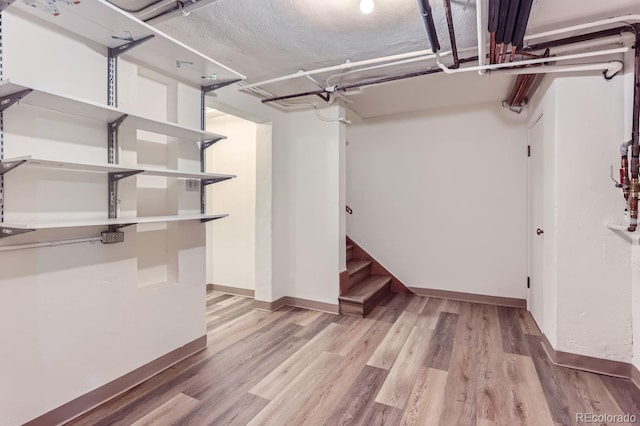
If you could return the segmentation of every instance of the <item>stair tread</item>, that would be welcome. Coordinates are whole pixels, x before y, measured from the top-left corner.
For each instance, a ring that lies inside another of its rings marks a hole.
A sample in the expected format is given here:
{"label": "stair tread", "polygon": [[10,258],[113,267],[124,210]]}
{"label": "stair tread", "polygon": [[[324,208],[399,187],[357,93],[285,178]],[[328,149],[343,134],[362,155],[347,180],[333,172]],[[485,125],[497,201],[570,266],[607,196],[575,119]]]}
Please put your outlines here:
{"label": "stair tread", "polygon": [[356,273],[370,265],[371,265],[372,262],[368,260],[356,259],[352,259],[354,260],[349,260],[347,263],[347,270],[349,275],[352,275]]}
{"label": "stair tread", "polygon": [[339,297],[340,302],[341,301],[356,303],[363,303],[373,297],[379,290],[383,288],[391,281],[391,277],[387,276],[374,275],[368,277],[350,289],[347,294]]}

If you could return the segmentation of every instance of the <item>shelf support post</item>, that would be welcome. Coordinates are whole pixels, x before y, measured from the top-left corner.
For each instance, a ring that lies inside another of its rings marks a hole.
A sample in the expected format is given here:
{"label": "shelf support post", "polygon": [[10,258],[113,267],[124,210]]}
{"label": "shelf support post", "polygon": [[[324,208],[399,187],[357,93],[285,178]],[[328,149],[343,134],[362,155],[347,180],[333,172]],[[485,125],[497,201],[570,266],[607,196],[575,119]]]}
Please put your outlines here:
{"label": "shelf support post", "polygon": [[234,79],[216,83],[211,85],[201,86],[201,130],[206,130],[206,96],[208,93],[238,82],[242,81],[242,79]]}
{"label": "shelf support post", "polygon": [[[201,130],[206,131],[206,95],[211,92],[235,83],[242,81],[242,79],[231,79],[233,80],[222,81],[211,85],[201,86]],[[216,139],[201,142],[200,149],[200,154],[201,172],[206,172],[206,162],[205,150],[223,138],[218,138]],[[207,183],[203,180],[200,185],[201,199],[201,213],[206,214],[206,187]]]}
{"label": "shelf support post", "polygon": [[116,172],[108,173],[108,205],[109,207],[108,216],[111,220],[117,218],[118,189],[118,182],[123,179],[143,172],[143,170],[133,170],[135,171],[120,172]]}
{"label": "shelf support post", "polygon": [[127,43],[112,48],[108,48],[108,100],[107,102],[109,106],[117,107],[117,60],[119,56],[153,38],[155,35],[150,35],[137,40],[130,39]]}

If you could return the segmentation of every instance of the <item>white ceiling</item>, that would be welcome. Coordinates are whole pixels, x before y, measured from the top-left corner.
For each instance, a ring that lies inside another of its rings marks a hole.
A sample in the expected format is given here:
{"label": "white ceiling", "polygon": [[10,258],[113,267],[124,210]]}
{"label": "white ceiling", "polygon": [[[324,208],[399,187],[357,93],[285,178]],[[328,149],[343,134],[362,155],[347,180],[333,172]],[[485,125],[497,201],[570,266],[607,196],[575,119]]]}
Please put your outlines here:
{"label": "white ceiling", "polygon": [[[358,0],[219,0],[193,9],[188,17],[180,16],[158,23],[158,28],[230,67],[248,76],[247,82],[254,82],[321,67],[429,48],[424,25],[418,11],[417,0],[375,0],[376,8],[370,16],[360,13]],[[356,102],[349,106],[364,117],[375,116],[389,113],[501,100],[507,96],[513,78],[492,76],[481,78],[471,72],[463,75],[432,75],[367,89],[363,93],[352,98]],[[528,34],[580,22],[631,13],[640,13],[640,0],[535,0]],[[477,45],[475,0],[452,0],[455,27],[459,49]],[[336,78],[331,82],[356,81],[360,79],[426,69],[434,64],[415,63],[401,68],[386,68],[364,75],[351,75],[347,78]],[[302,78],[287,83],[265,86],[267,90],[278,95],[318,89],[310,80]],[[449,50],[449,41],[442,0],[431,0],[441,45],[444,50]],[[322,86],[330,74],[316,76]],[[319,98],[304,98],[315,103]]]}

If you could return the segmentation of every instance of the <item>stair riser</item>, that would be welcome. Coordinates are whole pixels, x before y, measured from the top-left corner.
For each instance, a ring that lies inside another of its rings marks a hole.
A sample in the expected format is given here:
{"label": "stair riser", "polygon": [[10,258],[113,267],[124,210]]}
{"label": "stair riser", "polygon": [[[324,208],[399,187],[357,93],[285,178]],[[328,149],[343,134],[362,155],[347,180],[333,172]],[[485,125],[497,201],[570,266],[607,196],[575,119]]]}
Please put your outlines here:
{"label": "stair riser", "polygon": [[339,313],[342,315],[353,316],[362,318],[364,315],[363,310],[364,306],[362,304],[340,301],[339,306]]}
{"label": "stair riser", "polygon": [[389,283],[376,292],[376,293],[373,297],[366,301],[363,307],[363,317],[366,317],[367,314],[372,311],[375,307],[379,305],[382,300],[390,293],[390,283]]}
{"label": "stair riser", "polygon": [[353,259],[353,248],[349,249],[347,249],[346,254],[346,260],[348,261]]}
{"label": "stair riser", "polygon": [[353,287],[371,274],[371,268],[372,267],[368,266],[349,276],[349,288]]}
{"label": "stair riser", "polygon": [[366,316],[370,312],[388,295],[390,294],[390,283],[381,288],[369,299],[362,304],[350,302],[342,301],[339,302],[339,311],[341,315],[356,316],[361,318]]}

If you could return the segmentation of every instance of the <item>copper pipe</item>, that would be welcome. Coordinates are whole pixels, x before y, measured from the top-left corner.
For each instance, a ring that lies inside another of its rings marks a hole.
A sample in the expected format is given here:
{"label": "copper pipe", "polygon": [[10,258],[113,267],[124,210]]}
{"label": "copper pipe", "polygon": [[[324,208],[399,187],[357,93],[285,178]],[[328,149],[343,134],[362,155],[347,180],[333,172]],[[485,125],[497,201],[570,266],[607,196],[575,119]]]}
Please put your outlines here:
{"label": "copper pipe", "polygon": [[511,53],[509,61],[512,62],[514,61],[516,54],[516,50],[517,52],[516,46],[512,46],[511,51]]}
{"label": "copper pipe", "polygon": [[508,45],[505,43],[504,42],[502,52],[500,60],[500,63],[505,63],[507,53]]}
{"label": "copper pipe", "polygon": [[628,230],[632,232],[637,229],[638,219],[638,200],[640,197],[640,107],[640,25],[633,26],[636,33],[634,79],[634,94],[631,150],[632,154],[630,171],[631,179],[630,192],[629,196],[631,200],[630,216],[631,218]]}

